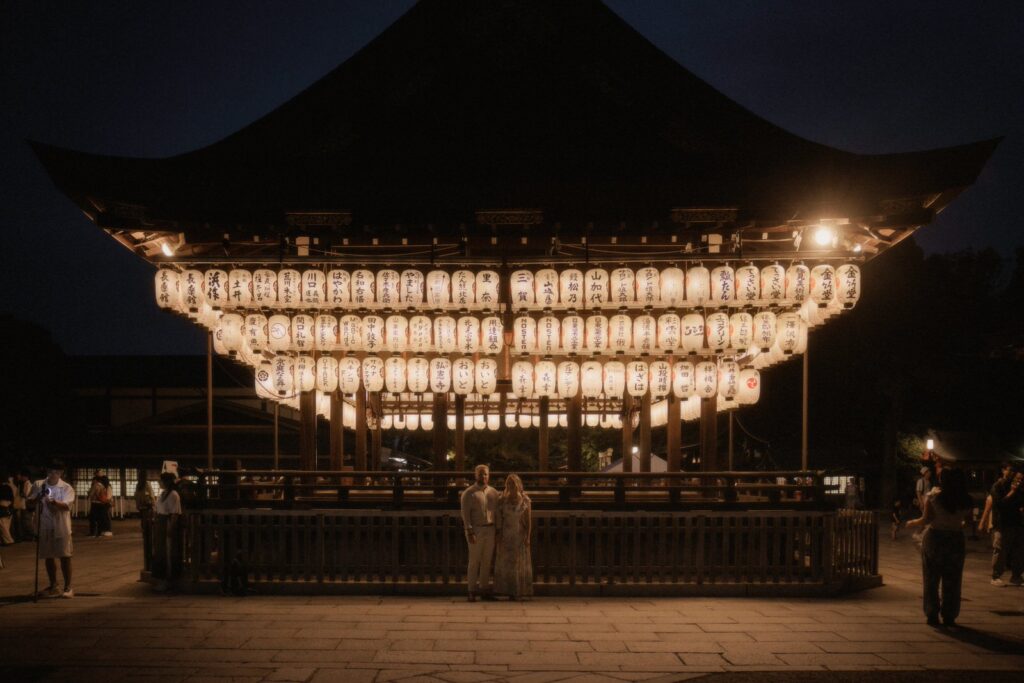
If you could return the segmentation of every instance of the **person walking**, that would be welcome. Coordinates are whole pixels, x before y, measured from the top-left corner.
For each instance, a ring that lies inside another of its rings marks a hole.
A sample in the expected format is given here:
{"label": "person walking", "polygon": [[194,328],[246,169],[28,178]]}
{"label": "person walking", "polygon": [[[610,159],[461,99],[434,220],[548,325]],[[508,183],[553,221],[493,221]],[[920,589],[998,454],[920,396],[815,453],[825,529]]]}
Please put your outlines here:
{"label": "person walking", "polygon": [[[915,495],[914,504],[918,509],[921,516],[923,516],[925,503],[928,495],[932,487],[931,469],[923,466],[920,470],[920,475],[915,484]],[[921,541],[922,532],[918,531],[911,535],[915,541]]]}
{"label": "person walking", "polygon": [[[44,559],[49,580],[49,586],[39,593],[41,597],[51,597],[74,598],[74,592],[72,586],[72,557],[73,553],[71,507],[75,500],[75,493],[73,487],[62,479],[64,467],[62,463],[56,462],[48,466],[46,478],[35,483],[32,488],[31,498],[36,504],[38,519],[38,556]],[[59,558],[64,581],[63,591],[57,587],[56,562]]]}
{"label": "person walking", "polygon": [[181,498],[176,489],[176,476],[172,473],[166,472],[160,475],[160,485],[161,491],[154,504],[155,516],[155,526],[154,541],[155,555],[153,563],[153,576],[161,580],[157,588],[165,590],[168,582],[177,579],[181,565],[180,518],[182,513]]}
{"label": "person walking", "polygon": [[134,494],[136,508],[139,513],[141,529],[143,539],[144,559],[144,569],[148,571],[152,570],[153,546],[152,540],[153,532],[153,516],[155,500],[149,483],[147,470],[141,469],[139,473],[139,477]]}
{"label": "person walking", "polygon": [[478,464],[474,470],[475,482],[464,490],[460,497],[461,514],[468,547],[468,563],[467,578],[468,598],[469,602],[475,602],[478,595],[487,600],[494,600],[491,584],[495,542],[495,530],[494,526],[498,495],[497,491],[489,485],[489,466]]}
{"label": "person walking", "polygon": [[524,492],[521,478],[515,474],[509,474],[505,481],[505,488],[498,501],[495,520],[496,542],[496,553],[494,575],[494,593],[506,595],[513,601],[533,596],[533,580],[532,561],[530,549],[532,521],[530,498]]}
{"label": "person walking", "polygon": [[5,477],[0,480],[0,545],[6,546],[14,544],[15,540],[11,533],[12,524],[14,516],[14,506],[16,491],[13,481],[13,477]]}
{"label": "person walking", "polygon": [[991,490],[992,505],[991,520],[993,557],[991,585],[999,587],[1005,586],[1002,577],[1008,567],[1010,571],[1010,585],[1021,586],[1024,569],[1024,520],[1022,520],[1021,507],[1024,502],[1024,492],[1022,488],[1023,475],[1020,470],[1005,463],[1002,472],[1002,477],[996,481]]}
{"label": "person walking", "polygon": [[946,467],[941,470],[939,486],[932,489],[926,499],[923,516],[908,523],[907,526],[925,525],[922,542],[923,607],[928,625],[937,626],[941,615],[942,623],[948,627],[954,626],[960,611],[963,569],[966,551],[963,527],[972,523],[973,500],[968,493],[966,479],[962,470]]}

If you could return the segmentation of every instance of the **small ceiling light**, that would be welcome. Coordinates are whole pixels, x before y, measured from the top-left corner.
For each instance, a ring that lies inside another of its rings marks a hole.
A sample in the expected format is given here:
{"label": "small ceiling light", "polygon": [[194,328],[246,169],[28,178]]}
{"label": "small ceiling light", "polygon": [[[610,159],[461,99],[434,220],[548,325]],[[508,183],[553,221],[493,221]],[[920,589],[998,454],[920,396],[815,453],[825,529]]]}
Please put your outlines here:
{"label": "small ceiling light", "polygon": [[639,449],[637,446],[633,446],[632,449],[632,453],[634,454],[638,453]]}
{"label": "small ceiling light", "polygon": [[934,448],[934,440],[932,439],[927,439],[926,444],[926,449],[931,452]]}
{"label": "small ceiling light", "polygon": [[833,230],[825,226],[819,226],[814,233],[814,239],[816,244],[821,247],[829,246],[833,241],[835,237]]}
{"label": "small ceiling light", "polygon": [[172,257],[175,253],[173,249],[168,241],[161,242],[161,249],[164,255],[168,257]]}
{"label": "small ceiling light", "polygon": [[861,253],[862,249],[862,245],[858,243],[854,245],[852,249],[853,253]]}

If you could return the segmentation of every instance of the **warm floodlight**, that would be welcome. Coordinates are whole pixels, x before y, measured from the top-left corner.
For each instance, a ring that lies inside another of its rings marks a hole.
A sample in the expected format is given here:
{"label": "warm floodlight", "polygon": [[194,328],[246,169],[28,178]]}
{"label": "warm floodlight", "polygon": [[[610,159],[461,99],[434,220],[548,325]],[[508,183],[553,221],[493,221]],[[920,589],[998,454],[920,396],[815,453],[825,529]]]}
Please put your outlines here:
{"label": "warm floodlight", "polygon": [[167,241],[161,242],[161,250],[165,256],[170,257],[174,255],[174,250]]}
{"label": "warm floodlight", "polygon": [[828,227],[824,226],[819,226],[814,233],[814,240],[817,245],[823,247],[829,246],[833,241],[835,237],[834,231]]}
{"label": "warm floodlight", "polygon": [[926,446],[928,451],[932,451],[934,447],[934,440],[932,439],[927,439],[926,444]]}

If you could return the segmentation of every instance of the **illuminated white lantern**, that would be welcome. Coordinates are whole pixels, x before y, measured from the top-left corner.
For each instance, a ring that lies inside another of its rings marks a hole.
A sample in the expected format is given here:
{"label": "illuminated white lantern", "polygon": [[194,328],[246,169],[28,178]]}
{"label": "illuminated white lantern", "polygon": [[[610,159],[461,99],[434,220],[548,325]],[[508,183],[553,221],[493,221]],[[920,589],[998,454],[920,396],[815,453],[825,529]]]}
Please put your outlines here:
{"label": "illuminated white lantern", "polygon": [[794,351],[794,353],[801,354],[807,351],[808,335],[809,330],[807,324],[801,319],[798,324],[797,341]]}
{"label": "illuminated white lantern", "polygon": [[257,353],[261,352],[268,347],[268,322],[266,316],[259,314],[250,314],[245,317],[244,329],[245,341],[247,345],[252,351]]}
{"label": "illuminated white lantern", "polygon": [[203,282],[203,291],[206,303],[210,305],[213,309],[218,310],[223,307],[228,303],[229,282],[227,272],[220,269],[212,269],[205,272]]}
{"label": "illuminated white lantern", "polygon": [[338,339],[339,325],[336,317],[329,314],[321,314],[316,316],[314,323],[315,334],[314,341],[314,346],[317,350],[324,351],[332,351],[336,349],[338,345]]}
{"label": "illuminated white lantern", "polygon": [[751,405],[758,402],[760,394],[760,374],[758,370],[751,368],[744,368],[739,374],[738,392],[736,397],[738,402],[742,405]]}
{"label": "illuminated white lantern", "polygon": [[362,382],[365,389],[370,392],[378,392],[383,390],[385,381],[384,372],[384,362],[381,358],[374,356],[366,356],[362,362]]}
{"label": "illuminated white lantern", "polygon": [[407,319],[401,315],[390,315],[385,322],[385,348],[389,351],[395,353],[400,353],[406,351],[408,346],[409,330],[409,324]]}
{"label": "illuminated white lantern", "polygon": [[497,272],[490,270],[483,270],[476,273],[475,286],[475,298],[478,305],[486,310],[496,308],[499,301],[499,276]]}
{"label": "illuminated white lantern", "polygon": [[609,429],[613,428],[613,421],[612,416],[606,413],[599,414],[599,424],[600,428],[605,429]]}
{"label": "illuminated white lantern", "polygon": [[518,424],[516,415],[513,413],[506,413],[504,419],[505,426],[509,428],[514,428]]}
{"label": "illuminated white lantern", "polygon": [[627,314],[618,314],[613,316],[609,320],[609,326],[608,336],[609,340],[608,347],[610,351],[617,353],[624,353],[630,350],[633,342],[633,321]]}
{"label": "illuminated white lantern", "polygon": [[[403,414],[398,414],[394,415],[387,415],[383,418],[391,418],[391,423],[390,428],[399,429],[405,429],[406,425],[406,416]],[[384,424],[382,420],[382,428],[386,428]]]}
{"label": "illuminated white lantern", "polygon": [[274,386],[273,377],[273,364],[264,361],[259,364],[254,373],[256,395],[262,399],[266,399],[277,400],[278,395]]}
{"label": "illuminated white lantern", "polygon": [[750,313],[744,312],[738,312],[730,315],[730,346],[734,349],[740,352],[746,351],[752,345],[754,333],[753,317]]}
{"label": "illuminated white lantern", "polygon": [[655,361],[650,363],[649,370],[650,382],[649,386],[652,397],[659,399],[665,396],[672,391],[673,385],[673,372],[672,367],[667,361]]}
{"label": "illuminated white lantern", "polygon": [[723,361],[719,367],[718,391],[719,397],[727,401],[734,401],[739,389],[739,374],[740,370],[738,364],[732,361]]}
{"label": "illuminated white lantern", "polygon": [[456,270],[452,276],[452,303],[456,308],[465,309],[475,304],[475,288],[476,278],[475,274],[467,270]]}
{"label": "illuminated white lantern", "polygon": [[585,305],[583,278],[583,274],[579,269],[571,268],[562,271],[559,275],[559,296],[561,305],[565,308],[570,309],[578,308]]}
{"label": "illuminated white lantern", "polygon": [[648,354],[654,351],[656,342],[657,327],[656,322],[653,316],[645,314],[637,317],[633,322],[633,348],[636,353]]}
{"label": "illuminated white lantern", "polygon": [[400,356],[395,355],[388,358],[385,362],[384,370],[385,378],[385,386],[388,392],[397,394],[406,390],[406,361]]}
{"label": "illuminated white lantern", "polygon": [[227,302],[223,305],[227,308],[246,308],[252,305],[253,290],[252,283],[252,274],[249,270],[243,269],[232,269],[228,274],[228,283]]}
{"label": "illuminated white lantern", "polygon": [[600,422],[600,416],[596,413],[587,413],[584,417],[584,424],[588,427],[594,428],[599,426]]}
{"label": "illuminated white lantern", "polygon": [[365,307],[373,305],[375,301],[376,279],[372,271],[363,269],[353,271],[351,279],[351,296],[352,304],[361,307]]}
{"label": "illuminated white lantern", "polygon": [[560,397],[567,398],[572,398],[579,392],[580,378],[580,368],[577,363],[570,361],[564,361],[558,364],[557,371],[557,392]]}
{"label": "illuminated white lantern", "polygon": [[326,290],[325,307],[332,308],[343,308],[350,304],[351,300],[351,288],[350,290],[351,277],[348,271],[341,269],[331,269],[326,275]]}
{"label": "illuminated white lantern", "polygon": [[614,270],[610,273],[610,302],[614,305],[621,307],[627,307],[636,301],[636,282],[634,272],[629,268],[622,267]]}
{"label": "illuminated white lantern", "polygon": [[786,278],[785,303],[788,305],[801,304],[810,296],[810,271],[804,264],[793,264],[786,270]]}
{"label": "illuminated white lantern", "polygon": [[695,354],[699,353],[704,349],[705,343],[705,321],[704,316],[698,313],[688,313],[681,318],[681,346],[684,351],[689,354]]}
{"label": "illuminated white lantern", "polygon": [[304,314],[297,314],[291,318],[291,350],[302,352],[307,352],[312,351],[315,347],[315,336],[314,317]]}
{"label": "illuminated white lantern", "polygon": [[452,353],[456,351],[458,347],[456,330],[457,326],[455,319],[449,316],[438,316],[434,321],[434,342],[435,350],[441,353]]}
{"label": "illuminated white lantern", "polygon": [[500,427],[501,421],[500,415],[493,413],[486,416],[487,424],[487,429],[491,431],[498,431]]}
{"label": "illuminated white lantern", "polygon": [[557,392],[557,368],[554,362],[545,360],[539,362],[535,365],[534,390],[538,396],[545,397],[554,397]]}
{"label": "illuminated white lantern", "polygon": [[511,383],[513,395],[518,398],[528,398],[532,397],[534,390],[534,369],[532,363],[525,361],[518,361],[513,364],[511,371]]}
{"label": "illuminated white lantern", "polygon": [[642,396],[647,393],[649,385],[649,367],[647,363],[642,361],[632,361],[626,365],[626,389],[629,395],[636,397]]}
{"label": "illuminated white lantern", "polygon": [[684,421],[693,421],[699,419],[701,410],[701,397],[694,395],[689,398],[681,404],[681,416]]}
{"label": "illuminated white lantern", "polygon": [[401,279],[398,271],[391,269],[382,269],[376,273],[376,300],[379,305],[384,308],[398,307],[400,301]]}
{"label": "illuminated white lantern", "polygon": [[843,264],[836,269],[836,301],[846,309],[854,307],[860,298],[861,284],[861,272],[858,266],[854,264]]}
{"label": "illuminated white lantern", "polygon": [[549,309],[558,303],[558,297],[559,277],[557,272],[553,269],[542,269],[537,272],[534,279],[535,295],[536,304]]}
{"label": "illuminated white lantern", "polygon": [[326,275],[322,270],[316,269],[310,269],[303,272],[301,286],[301,299],[305,308],[319,308],[325,306],[326,302]]}
{"label": "illuminated white lantern", "polygon": [[384,348],[384,340],[385,322],[382,317],[375,315],[368,315],[363,318],[361,328],[361,340],[362,350],[371,353],[376,353],[380,351]]}
{"label": "illuminated white lantern", "polygon": [[418,270],[408,269],[401,272],[400,289],[400,295],[401,301],[406,307],[417,308],[424,302],[424,276],[422,272]]}
{"label": "illuminated white lantern", "polygon": [[660,298],[662,305],[671,308],[684,305],[684,273],[679,267],[669,267],[662,270],[660,276]]}
{"label": "illuminated white lantern", "polygon": [[605,270],[600,268],[594,268],[586,271],[584,276],[585,296],[584,306],[588,308],[600,308],[606,305],[610,299],[609,273]]}
{"label": "illuminated white lantern", "polygon": [[301,354],[295,357],[294,366],[294,390],[300,392],[305,392],[314,391],[316,383],[316,364],[311,355]]}
{"label": "illuminated white lantern", "polygon": [[476,362],[475,367],[475,385],[476,391],[482,394],[493,394],[497,389],[497,376],[498,366],[496,360],[489,358],[483,358]]}
{"label": "illuminated white lantern", "polygon": [[[564,428],[568,426],[568,419],[566,413],[558,413],[557,418],[557,426]],[[553,413],[549,417],[549,423],[551,419],[556,417]]]}
{"label": "illuminated white lantern", "polygon": [[600,315],[591,315],[586,319],[585,326],[585,343],[587,351],[597,354],[603,352],[608,346],[608,333],[609,323],[607,317]]}
{"label": "illuminated white lantern", "polygon": [[585,361],[580,368],[580,387],[583,397],[588,398],[598,398],[603,390],[603,368],[600,362],[594,361]]}
{"label": "illuminated white lantern", "polygon": [[412,431],[419,429],[421,422],[421,415],[418,413],[410,413],[406,418],[406,429]]}
{"label": "illuminated white lantern", "polygon": [[561,348],[563,352],[571,354],[579,353],[583,347],[585,328],[585,324],[583,318],[574,314],[569,314],[561,320]]}
{"label": "illuminated white lantern", "polygon": [[437,357],[430,360],[430,391],[436,394],[445,394],[450,391],[451,387],[452,371],[451,360],[441,357]]}
{"label": "illuminated white lantern", "polygon": [[777,318],[777,324],[776,343],[783,354],[788,355],[792,354],[796,350],[800,340],[800,330],[803,323],[798,313],[789,312],[781,314]]}
{"label": "illuminated white lantern", "polygon": [[699,398],[710,398],[716,395],[718,390],[718,367],[716,363],[708,361],[702,361],[694,365],[695,375],[695,395]]}
{"label": "illuminated white lantern", "polygon": [[472,429],[480,431],[481,430],[487,430],[487,421],[486,416],[478,414],[473,416],[472,421]]}
{"label": "illuminated white lantern", "polygon": [[426,278],[427,301],[429,305],[435,309],[443,309],[448,307],[451,302],[451,277],[446,271],[440,270],[434,270],[429,272]]}
{"label": "illuminated white lantern", "polygon": [[720,352],[729,347],[730,340],[729,317],[727,313],[719,311],[706,316],[705,325],[705,330],[708,348],[715,352]]}
{"label": "illuminated white lantern", "polygon": [[429,432],[434,429],[434,423],[432,415],[428,413],[420,414],[420,425],[423,430]]}
{"label": "illuminated white lantern", "polygon": [[362,320],[358,315],[348,314],[341,317],[339,321],[339,337],[338,350],[349,351],[358,351],[362,350]]}
{"label": "illuminated white lantern", "polygon": [[531,270],[516,270],[511,275],[510,287],[511,299],[511,305],[513,310],[530,307],[535,303],[534,276]]}
{"label": "illuminated white lantern", "polygon": [[339,366],[338,360],[330,356],[322,356],[316,360],[316,390],[328,394],[332,393],[338,388],[339,378],[338,370]]}
{"label": "illuminated white lantern", "polygon": [[205,296],[203,292],[203,286],[204,276],[201,271],[189,269],[183,272],[179,278],[179,289],[181,305],[183,311],[193,316],[199,312],[205,302]]}
{"label": "illuminated white lantern", "polygon": [[735,272],[735,297],[737,305],[746,306],[755,306],[759,305],[761,298],[760,284],[761,274],[759,269],[753,264],[738,267]]}
{"label": "illuminated white lantern", "polygon": [[533,426],[533,419],[531,415],[523,413],[519,415],[518,420],[518,426],[521,428],[529,428]]}
{"label": "illuminated white lantern", "polygon": [[768,306],[778,306],[784,304],[786,292],[785,288],[786,280],[786,271],[780,264],[772,264],[761,268],[760,277],[761,305]]}
{"label": "illuminated white lantern", "polygon": [[408,350],[417,353],[423,353],[431,350],[433,323],[429,317],[421,315],[416,315],[409,318],[408,325]]}
{"label": "illuminated white lantern", "polygon": [[767,352],[774,344],[776,338],[777,320],[775,313],[768,311],[759,311],[753,318],[753,344],[763,352]]}
{"label": "illuminated white lantern", "polygon": [[277,289],[278,285],[277,274],[275,271],[268,269],[258,269],[253,272],[252,286],[253,292],[253,304],[260,307],[272,307],[276,305],[277,301]]}
{"label": "illuminated white lantern", "polygon": [[349,394],[354,394],[359,390],[361,378],[361,363],[359,359],[354,357],[349,356],[344,358],[339,361],[338,370],[339,388],[342,393]]}
{"label": "illuminated white lantern", "polygon": [[537,346],[537,325],[536,320],[528,316],[521,316],[516,318],[514,322],[513,341],[513,350],[520,353],[530,353],[534,352]]}
{"label": "illuminated white lantern", "polygon": [[243,342],[243,330],[244,320],[241,315],[234,313],[226,313],[218,320],[218,328],[220,331],[220,339],[226,351],[233,355],[241,349]]}
{"label": "illuminated white lantern", "polygon": [[169,268],[159,268],[155,274],[155,296],[159,307],[163,309],[177,309],[180,303],[179,284],[179,273]]}
{"label": "illuminated white lantern", "polygon": [[481,322],[481,351],[485,353],[493,355],[501,352],[504,344],[504,328],[501,318],[497,316],[491,316],[484,318]]}
{"label": "illuminated white lantern", "polygon": [[268,320],[268,333],[269,337],[268,344],[270,350],[276,353],[284,353],[290,349],[291,341],[291,320],[287,316],[280,314],[274,314]]}
{"label": "illuminated white lantern", "polygon": [[560,340],[560,323],[557,317],[546,315],[540,318],[537,322],[537,348],[540,353],[548,354],[555,353],[559,350]]}
{"label": "illuminated white lantern", "polygon": [[277,303],[280,308],[286,309],[296,309],[301,307],[301,274],[297,270],[285,268],[278,272],[278,299]]}
{"label": "illuminated white lantern", "polygon": [[660,300],[660,273],[657,268],[651,267],[647,267],[637,270],[635,277],[635,282],[636,300],[642,305],[646,307],[651,307],[657,305]]}
{"label": "illuminated white lantern", "polygon": [[674,313],[666,313],[659,316],[657,323],[657,345],[660,350],[665,351],[673,351],[680,347],[680,342],[681,320],[678,314]]}
{"label": "illuminated white lantern", "polygon": [[836,293],[836,274],[834,269],[831,265],[823,264],[814,267],[811,271],[810,288],[810,298],[821,307],[825,307],[829,305],[835,297]]}
{"label": "illuminated white lantern", "polygon": [[722,265],[715,268],[711,271],[711,293],[709,301],[712,306],[733,306],[736,300],[735,281],[735,270],[730,266],[726,265]]}
{"label": "illuminated white lantern", "polygon": [[429,363],[425,358],[419,357],[411,358],[407,363],[407,382],[409,391],[418,394],[429,391],[429,382],[430,378]]}
{"label": "illuminated white lantern", "polygon": [[685,279],[685,287],[686,305],[693,307],[702,307],[707,303],[711,295],[711,274],[707,268],[703,266],[694,266],[687,269]]}
{"label": "illuminated white lantern", "polygon": [[199,324],[211,331],[215,329],[221,313],[219,309],[214,309],[207,303],[203,303],[196,318]]}
{"label": "illuminated white lantern", "polygon": [[452,415],[448,415],[446,419],[447,428],[453,432],[456,428],[457,424],[456,417]]}
{"label": "illuminated white lantern", "polygon": [[460,395],[466,395],[473,393],[475,368],[473,360],[467,357],[460,357],[453,362],[452,367],[452,389],[455,394]]}
{"label": "illuminated white lantern", "polygon": [[214,353],[218,355],[227,355],[228,351],[223,342],[223,331],[218,320],[211,332],[211,339]]}
{"label": "illuminated white lantern", "polygon": [[695,368],[693,364],[687,361],[681,361],[673,364],[672,392],[678,399],[684,399],[689,397],[694,394],[696,383]]}
{"label": "illuminated white lantern", "polygon": [[278,397],[286,397],[293,394],[294,380],[294,361],[290,356],[277,356],[271,361],[272,383],[274,391]]}
{"label": "illuminated white lantern", "polygon": [[459,318],[457,325],[457,345],[459,353],[468,354],[476,353],[479,349],[480,345],[480,323],[479,319],[472,316],[463,316]]}
{"label": "illuminated white lantern", "polygon": [[622,362],[616,361],[612,361],[605,364],[603,376],[604,394],[610,398],[621,398],[625,389],[625,377],[626,371],[625,366]]}

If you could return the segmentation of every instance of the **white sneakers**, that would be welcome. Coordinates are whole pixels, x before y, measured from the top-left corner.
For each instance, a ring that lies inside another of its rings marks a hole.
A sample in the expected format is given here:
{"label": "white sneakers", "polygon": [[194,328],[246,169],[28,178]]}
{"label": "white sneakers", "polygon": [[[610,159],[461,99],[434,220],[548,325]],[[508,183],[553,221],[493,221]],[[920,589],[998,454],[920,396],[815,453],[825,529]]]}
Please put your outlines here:
{"label": "white sneakers", "polygon": [[1007,584],[1001,579],[999,578],[995,578],[990,581],[990,585],[997,587],[1003,587]]}
{"label": "white sneakers", "polygon": [[73,589],[69,587],[64,590],[60,595],[61,598],[66,599],[70,599],[74,597],[74,593]]}
{"label": "white sneakers", "polygon": [[112,537],[113,535],[111,531],[106,531],[102,533],[103,538],[104,537]]}

